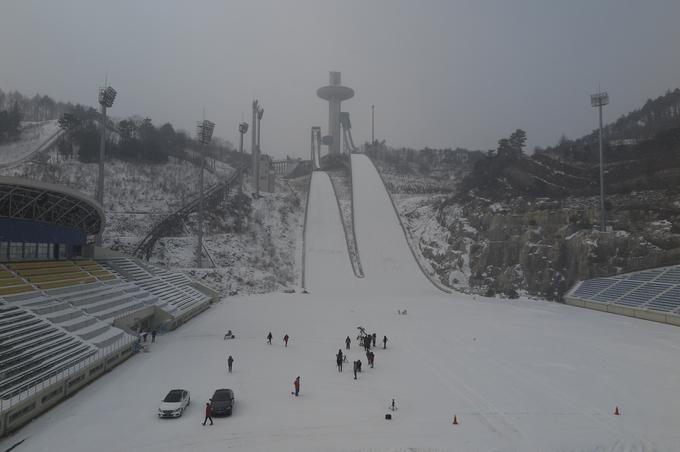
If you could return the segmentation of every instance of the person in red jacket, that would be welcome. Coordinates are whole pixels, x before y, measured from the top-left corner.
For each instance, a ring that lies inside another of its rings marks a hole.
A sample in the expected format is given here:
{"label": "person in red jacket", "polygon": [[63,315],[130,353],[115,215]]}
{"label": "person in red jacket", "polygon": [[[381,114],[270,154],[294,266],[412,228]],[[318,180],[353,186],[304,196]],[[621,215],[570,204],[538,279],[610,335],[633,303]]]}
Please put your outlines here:
{"label": "person in red jacket", "polygon": [[300,376],[297,376],[295,380],[294,381],[294,386],[295,392],[294,390],[294,395],[297,396],[299,395],[300,385]]}
{"label": "person in red jacket", "polygon": [[286,334],[283,339],[285,344],[285,347],[287,347],[288,342],[289,338],[290,337]]}
{"label": "person in red jacket", "polygon": [[206,402],[205,414],[205,418],[203,424],[201,424],[205,426],[208,419],[210,420],[210,425],[213,425],[212,412],[212,407],[210,402]]}

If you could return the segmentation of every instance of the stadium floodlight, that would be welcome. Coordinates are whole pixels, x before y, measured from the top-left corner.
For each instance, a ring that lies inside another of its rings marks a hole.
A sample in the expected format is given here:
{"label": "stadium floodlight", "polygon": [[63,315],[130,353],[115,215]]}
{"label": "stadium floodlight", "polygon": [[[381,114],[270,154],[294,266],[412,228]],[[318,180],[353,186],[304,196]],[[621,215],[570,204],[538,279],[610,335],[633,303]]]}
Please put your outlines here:
{"label": "stadium floodlight", "polygon": [[215,125],[212,121],[204,120],[197,123],[197,139],[199,143],[205,146],[211,141],[212,136]]}
{"label": "stadium floodlight", "polygon": [[[105,153],[106,131],[106,114],[107,108],[111,108],[115,100],[117,93],[115,89],[109,86],[105,86],[99,90],[98,101],[101,107],[101,111],[100,119],[101,123],[100,146],[99,158],[98,179],[96,198],[97,201],[103,208],[104,204],[104,167]],[[102,246],[102,241],[103,227],[96,236],[96,246]]]}
{"label": "stadium floodlight", "polygon": [[[239,125],[238,129],[240,134],[243,135],[248,132],[249,124],[246,122],[240,122]],[[242,146],[240,151],[242,152]]]}
{"label": "stadium floodlight", "polygon": [[591,107],[599,109],[599,156],[600,166],[599,170],[600,176],[600,230],[604,232],[606,229],[606,223],[604,193],[604,174],[603,151],[603,117],[602,108],[609,103],[609,97],[607,91],[601,91],[591,95]]}
{"label": "stadium floodlight", "polygon": [[197,265],[198,269],[202,267],[203,235],[204,197],[204,176],[205,158],[206,146],[210,143],[215,125],[213,122],[204,119],[197,123],[197,139],[202,146],[202,150],[199,150],[200,160],[199,187],[199,201],[198,224],[198,231],[196,257]]}
{"label": "stadium floodlight", "polygon": [[99,104],[108,108],[111,108],[114,102],[117,92],[115,89],[109,86],[110,87],[100,88],[99,95]]}

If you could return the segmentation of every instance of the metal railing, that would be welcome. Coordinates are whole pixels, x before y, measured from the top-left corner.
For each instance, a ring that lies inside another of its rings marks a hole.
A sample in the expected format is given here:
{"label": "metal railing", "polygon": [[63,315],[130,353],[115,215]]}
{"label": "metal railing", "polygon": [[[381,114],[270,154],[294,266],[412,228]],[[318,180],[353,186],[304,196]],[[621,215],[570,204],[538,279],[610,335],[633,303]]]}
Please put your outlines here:
{"label": "metal railing", "polygon": [[113,343],[105,347],[98,349],[96,353],[77,363],[64,369],[52,372],[47,372],[45,376],[37,381],[33,381],[17,388],[12,388],[10,393],[18,393],[8,397],[4,396],[0,396],[0,416],[22,402],[34,398],[40,394],[50,392],[70,378],[83,372],[92,367],[96,367],[101,363],[105,363],[113,355],[125,349],[138,340],[138,339],[125,335]]}
{"label": "metal railing", "polygon": [[[172,231],[182,227],[183,223],[190,214],[198,210],[200,199],[197,197],[187,204],[178,210],[164,217],[154,225],[152,229],[136,247],[133,254],[140,258],[149,259],[156,243],[159,239],[170,234]],[[230,190],[239,184],[240,179],[244,170],[242,166],[236,170],[226,181],[214,185],[205,192],[204,201],[209,204],[217,203],[229,194]]]}

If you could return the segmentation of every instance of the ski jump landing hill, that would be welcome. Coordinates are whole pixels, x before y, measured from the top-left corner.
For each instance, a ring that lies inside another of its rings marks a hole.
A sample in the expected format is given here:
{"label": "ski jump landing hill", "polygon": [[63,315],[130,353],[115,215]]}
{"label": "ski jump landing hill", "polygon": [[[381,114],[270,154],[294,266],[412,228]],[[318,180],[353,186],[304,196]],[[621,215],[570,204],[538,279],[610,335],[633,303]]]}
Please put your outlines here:
{"label": "ski jump landing hill", "polygon": [[394,295],[418,297],[428,294],[436,294],[440,291],[429,281],[417,264],[405,239],[404,232],[381,178],[370,159],[364,155],[352,154],[352,177],[356,236],[365,278],[356,278],[352,270],[339,211],[330,179],[326,173],[319,171],[312,172],[308,213],[305,235],[305,260],[306,288],[312,291],[320,289],[346,294],[355,291],[367,295],[389,297]]}

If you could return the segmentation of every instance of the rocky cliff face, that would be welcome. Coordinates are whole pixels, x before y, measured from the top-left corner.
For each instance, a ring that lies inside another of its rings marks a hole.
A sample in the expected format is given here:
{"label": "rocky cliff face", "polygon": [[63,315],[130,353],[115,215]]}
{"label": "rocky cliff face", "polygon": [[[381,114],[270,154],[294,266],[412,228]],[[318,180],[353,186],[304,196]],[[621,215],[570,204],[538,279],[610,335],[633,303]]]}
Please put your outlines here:
{"label": "rocky cliff face", "polygon": [[[418,192],[420,176],[416,173],[406,177],[383,162],[377,161],[377,166],[383,175],[407,229],[409,239],[423,265],[444,284],[457,290],[491,296],[496,294],[512,298],[522,293],[557,300],[576,282],[584,279],[680,263],[680,188],[675,184],[661,184],[667,188],[617,194],[606,197],[608,232],[599,232],[599,198],[595,196],[555,196],[552,192],[568,190],[553,182],[565,176],[559,170],[547,168],[541,161],[540,180],[551,180],[550,196],[539,197],[535,195],[536,185],[531,185],[530,193],[520,194],[512,181],[502,179],[490,190],[450,195],[450,188],[456,179],[444,178],[438,182],[424,177],[430,187],[441,187],[440,193]],[[538,180],[536,171],[526,171],[525,180]],[[616,178],[613,183],[624,183],[623,178]]]}
{"label": "rocky cliff face", "polygon": [[[477,198],[464,204],[444,203],[437,209],[436,219],[446,238],[445,243],[437,243],[412,232],[412,240],[417,241],[417,247],[443,283],[455,288],[487,295],[499,294],[510,297],[525,293],[549,299],[559,299],[577,280],[673,264],[680,262],[680,195],[676,193],[643,192],[611,198],[610,221],[614,226],[609,232],[599,232],[591,226],[598,221],[597,198],[570,198],[558,201],[544,199],[536,200],[517,199],[506,203],[493,202]],[[418,223],[413,211],[405,214],[405,219],[412,225]]]}

